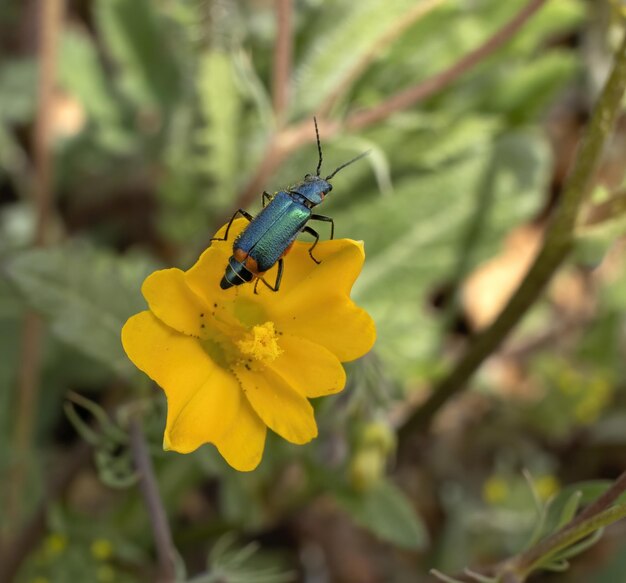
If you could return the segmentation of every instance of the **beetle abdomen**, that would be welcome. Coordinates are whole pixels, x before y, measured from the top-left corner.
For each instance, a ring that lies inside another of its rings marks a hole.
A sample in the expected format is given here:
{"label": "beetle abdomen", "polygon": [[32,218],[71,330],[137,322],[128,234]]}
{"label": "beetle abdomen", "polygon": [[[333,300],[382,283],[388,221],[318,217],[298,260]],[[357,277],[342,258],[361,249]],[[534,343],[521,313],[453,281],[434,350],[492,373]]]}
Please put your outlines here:
{"label": "beetle abdomen", "polygon": [[220,283],[220,287],[223,289],[228,289],[228,288],[252,281],[254,274],[246,268],[246,266],[231,256],[227,265],[225,273]]}

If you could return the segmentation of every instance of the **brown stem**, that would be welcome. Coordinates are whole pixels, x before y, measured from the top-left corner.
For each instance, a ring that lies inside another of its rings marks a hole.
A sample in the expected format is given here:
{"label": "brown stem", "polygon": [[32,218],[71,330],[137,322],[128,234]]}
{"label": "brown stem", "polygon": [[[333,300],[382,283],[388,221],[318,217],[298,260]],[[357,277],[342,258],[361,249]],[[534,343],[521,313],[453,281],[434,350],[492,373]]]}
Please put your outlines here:
{"label": "brown stem", "polygon": [[[58,39],[64,10],[64,0],[42,0],[39,5],[38,88],[37,115],[33,132],[34,175],[33,195],[36,207],[36,228],[33,245],[44,246],[47,238],[47,227],[52,205],[52,178],[53,164],[51,142],[51,120],[56,72]],[[15,525],[21,515],[23,486],[26,472],[26,461],[33,458],[30,454],[33,430],[38,404],[39,375],[43,326],[39,316],[28,310],[24,315],[17,380],[16,421],[14,431],[14,449],[16,462],[7,481],[8,486],[6,526]]]}
{"label": "brown stem", "polygon": [[[495,51],[513,36],[547,0],[531,0],[515,17],[498,31],[480,47],[469,53],[448,69],[412,87],[393,96],[376,106],[349,114],[344,123],[318,117],[318,122],[321,140],[330,139],[340,131],[346,129],[352,131],[362,129],[382,120],[394,113],[413,105],[442,90]],[[280,129],[269,141],[264,155],[252,177],[238,196],[235,207],[240,208],[248,206],[261,192],[272,173],[294,152],[306,144],[315,143],[315,133],[312,128],[311,119]]]}
{"label": "brown stem", "polygon": [[292,25],[293,5],[292,0],[276,0],[276,18],[277,28],[276,41],[274,51],[272,89],[273,99],[273,107],[278,127],[282,126],[288,104],[291,72],[292,54]]}
{"label": "brown stem", "polygon": [[383,50],[398,38],[412,25],[442,4],[446,0],[424,0],[402,15],[386,32],[373,42],[369,49],[359,60],[352,69],[348,71],[344,78],[320,106],[318,112],[318,117],[327,117],[336,103],[349,89]]}
{"label": "brown stem", "polygon": [[352,131],[369,126],[388,117],[395,112],[406,109],[410,106],[442,90],[497,50],[515,35],[522,26],[545,4],[547,0],[532,0],[527,4],[510,21],[479,47],[466,55],[448,69],[432,77],[421,83],[396,94],[374,107],[349,115],[345,123],[345,127]]}
{"label": "brown stem", "polygon": [[[507,581],[504,577],[509,576],[511,581],[519,582],[524,581],[526,577],[524,573],[534,565],[561,541],[567,538],[568,534],[574,532],[585,522],[600,518],[626,490],[626,471],[619,476],[608,490],[594,502],[588,506],[576,517],[557,531],[540,541],[524,552],[496,564],[471,570],[479,575],[492,577],[499,576],[502,581]],[[453,575],[454,579],[465,582],[473,582],[477,580],[464,573]]]}
{"label": "brown stem", "polygon": [[173,583],[176,577],[175,560],[176,554],[167,517],[159,491],[152,463],[145,440],[141,422],[136,414],[131,421],[130,427],[131,449],[136,468],[139,475],[139,485],[150,520],[156,548],[159,566],[159,571],[157,579],[157,583]]}
{"label": "brown stem", "polygon": [[470,378],[488,356],[492,354],[540,296],[544,288],[568,254],[573,244],[574,232],[580,208],[591,187],[601,155],[611,133],[619,111],[626,84],[626,34],[616,55],[614,67],[595,108],[583,141],[579,148],[574,167],[568,179],[542,248],[523,281],[515,292],[502,312],[491,326],[476,337],[450,374],[435,386],[431,395],[420,408],[406,420],[400,431],[400,437],[407,443],[411,433],[426,429],[435,414],[449,399],[465,388]]}
{"label": "brown stem", "polygon": [[610,507],[626,490],[626,471],[619,476],[608,490],[595,501],[584,509],[568,526],[570,528],[596,515]]}

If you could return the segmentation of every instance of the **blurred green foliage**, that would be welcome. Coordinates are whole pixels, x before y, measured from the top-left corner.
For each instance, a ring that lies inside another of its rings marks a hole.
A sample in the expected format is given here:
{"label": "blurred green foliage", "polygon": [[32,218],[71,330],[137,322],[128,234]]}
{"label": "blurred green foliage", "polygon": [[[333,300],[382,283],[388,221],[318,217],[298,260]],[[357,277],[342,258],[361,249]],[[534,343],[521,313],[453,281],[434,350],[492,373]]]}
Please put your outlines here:
{"label": "blurred green foliage", "polygon": [[[402,580],[431,566],[451,570],[518,550],[536,521],[534,503],[520,470],[579,479],[560,466],[558,447],[579,430],[624,445],[623,337],[626,270],[617,268],[610,286],[598,290],[593,321],[583,336],[564,346],[559,357],[545,351],[523,363],[543,397],[517,404],[485,374],[479,384],[492,392],[493,425],[476,429],[463,448],[450,436],[422,457],[423,469],[403,468],[410,496],[385,475],[394,448],[372,449],[362,441],[363,427],[401,407],[405,398],[446,371],[450,321],[462,313],[457,286],[478,264],[498,254],[508,232],[542,215],[554,172],[553,152],[543,123],[552,106],[583,79],[583,60],[574,39],[589,26],[583,0],[549,1],[515,38],[446,90],[356,134],[340,134],[323,144],[325,167],[331,168],[368,147],[373,155],[338,176],[323,212],[335,218],[337,236],[365,240],[367,260],[353,297],[375,317],[379,334],[374,354],[351,366],[349,391],[316,404],[321,437],[302,449],[270,438],[262,466],[253,475],[236,474],[209,446],[185,457],[159,451],[164,414],[162,394],[149,390],[123,354],[118,334],[126,318],[144,307],[139,288],[147,273],[163,265],[189,266],[236,202],[262,157],[269,136],[276,130],[270,91],[275,22],[270,2],[207,0],[91,0],[69,18],[62,32],[59,59],[59,99],[54,111],[56,215],[51,219],[58,242],[46,249],[30,250],[35,222],[29,195],[33,160],[23,137],[35,118],[36,68],[34,57],[8,53],[0,62],[0,257],[0,386],[13,387],[17,373],[19,324],[27,306],[37,309],[48,321],[37,424],[37,459],[29,460],[29,497],[41,496],[40,478],[66,444],[63,404],[68,389],[80,390],[105,408],[144,398],[157,403],[146,423],[160,487],[180,554],[191,559],[187,577],[194,581],[292,581],[299,554],[292,540],[286,557],[245,546],[255,537],[284,527],[320,499],[331,499],[339,514],[393,548],[420,550],[411,559],[387,568]],[[101,485],[75,493],[49,517],[47,537],[25,564],[20,581],[150,581],[151,539],[141,500],[129,478],[126,490],[114,494]],[[414,0],[306,1],[295,3],[293,72],[287,122],[309,121],[383,35],[401,23]],[[525,3],[520,0],[450,0],[416,21],[376,57],[331,107],[332,119],[371,105],[446,68],[495,32]],[[313,170],[318,156],[313,143],[294,152],[264,187],[274,191]],[[17,399],[12,391],[0,391],[0,470],[11,467],[11,413]],[[598,264],[616,241],[614,229],[589,251],[589,236],[580,243],[583,265]],[[558,522],[553,511],[579,490],[584,499],[592,486],[574,485],[555,498],[545,520],[552,530]],[[0,31],[11,29],[20,17],[20,2],[13,0],[0,9]],[[453,287],[445,317],[431,306],[438,289]],[[603,415],[612,402],[618,422],[603,430]],[[530,332],[547,328],[544,311],[527,325]],[[213,489],[212,506],[197,500],[204,488]],[[207,570],[196,565],[214,543]],[[611,581],[616,568],[607,567],[597,582]],[[103,447],[115,459],[122,442]],[[117,431],[127,431],[124,419],[115,419]],[[253,554],[262,567],[248,566]]]}

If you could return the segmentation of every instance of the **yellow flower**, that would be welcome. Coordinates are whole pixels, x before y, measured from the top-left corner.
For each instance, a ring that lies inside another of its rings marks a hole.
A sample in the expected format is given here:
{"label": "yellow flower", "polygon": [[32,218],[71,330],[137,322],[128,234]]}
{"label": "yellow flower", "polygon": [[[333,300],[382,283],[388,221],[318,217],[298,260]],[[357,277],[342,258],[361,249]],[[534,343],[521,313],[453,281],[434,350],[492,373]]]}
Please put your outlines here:
{"label": "yellow flower", "polygon": [[59,555],[64,552],[68,544],[68,540],[66,536],[60,533],[53,533],[48,535],[44,541],[44,546],[45,552],[48,556],[52,556]]}
{"label": "yellow flower", "polygon": [[561,488],[558,479],[552,475],[544,475],[534,480],[534,486],[538,496],[541,500],[546,501],[556,493]]}
{"label": "yellow flower", "polygon": [[482,494],[485,501],[491,504],[497,504],[506,500],[510,493],[508,482],[504,479],[496,475],[491,475],[483,485],[483,490]]}
{"label": "yellow flower", "polygon": [[98,538],[93,541],[90,547],[91,553],[93,557],[99,560],[106,560],[110,558],[113,553],[113,547],[110,541],[106,539],[102,538]]}
{"label": "yellow flower", "polygon": [[[167,395],[168,409],[163,448],[187,454],[207,442],[213,443],[231,466],[242,471],[253,470],[261,460],[268,427],[291,443],[304,444],[317,436],[317,427],[309,399],[340,392],[345,384],[345,373],[340,363],[356,359],[369,351],[375,341],[375,326],[370,316],[350,300],[350,290],[362,267],[364,256],[363,243],[347,240],[333,240],[318,244],[315,253],[321,264],[315,264],[308,255],[309,243],[296,242],[286,258],[280,291],[273,292],[260,283],[257,294],[253,293],[253,283],[222,291],[219,284],[232,251],[232,241],[248,222],[240,220],[233,222],[227,242],[215,241],[187,273],[175,268],[155,272],[146,279],[141,289],[150,309],[129,318],[122,331],[122,344],[131,361],[161,386]],[[275,267],[265,276],[273,284]],[[221,238],[226,230],[223,226],[216,236]]]}

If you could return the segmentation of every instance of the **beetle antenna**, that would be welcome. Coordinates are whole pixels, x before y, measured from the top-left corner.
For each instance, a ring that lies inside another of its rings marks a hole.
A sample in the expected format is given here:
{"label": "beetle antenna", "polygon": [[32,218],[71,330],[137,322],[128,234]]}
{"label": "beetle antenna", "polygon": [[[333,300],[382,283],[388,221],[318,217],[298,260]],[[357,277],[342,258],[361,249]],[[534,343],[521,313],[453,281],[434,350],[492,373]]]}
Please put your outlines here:
{"label": "beetle antenna", "polygon": [[314,117],[314,121],[316,134],[318,151],[319,155],[319,160],[318,165],[316,171],[316,176],[318,176],[319,177],[321,169],[322,163],[322,151],[317,122],[315,115]]}
{"label": "beetle antenna", "polygon": [[328,176],[324,179],[327,181],[331,179],[341,170],[360,159],[369,154],[369,150],[358,155],[352,159],[345,163],[341,165],[337,168]]}

